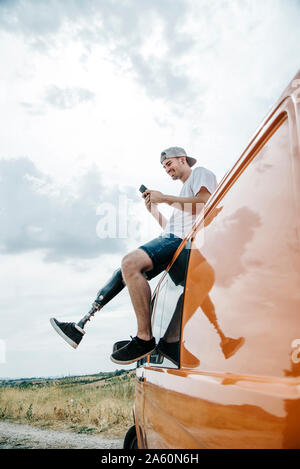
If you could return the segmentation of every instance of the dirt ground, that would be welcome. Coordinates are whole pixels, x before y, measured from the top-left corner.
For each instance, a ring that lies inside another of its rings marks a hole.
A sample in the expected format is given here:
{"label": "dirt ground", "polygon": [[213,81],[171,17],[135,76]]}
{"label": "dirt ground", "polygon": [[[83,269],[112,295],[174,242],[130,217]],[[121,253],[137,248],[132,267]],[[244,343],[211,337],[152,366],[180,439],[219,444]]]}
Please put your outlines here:
{"label": "dirt ground", "polygon": [[0,420],[0,450],[3,449],[118,449],[122,448],[123,440],[119,439],[110,439],[94,435],[89,435],[79,434],[63,431],[56,431],[38,428],[23,424],[13,423]]}

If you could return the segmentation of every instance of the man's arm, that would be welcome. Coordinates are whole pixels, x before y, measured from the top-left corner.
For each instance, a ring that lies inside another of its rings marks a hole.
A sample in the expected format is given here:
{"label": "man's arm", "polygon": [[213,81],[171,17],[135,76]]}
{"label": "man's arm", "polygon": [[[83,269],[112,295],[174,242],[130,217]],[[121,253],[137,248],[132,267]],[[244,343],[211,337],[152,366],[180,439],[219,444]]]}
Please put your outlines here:
{"label": "man's arm", "polygon": [[142,197],[145,199],[145,204],[147,209],[164,230],[167,223],[167,219],[162,215],[158,209],[157,204],[152,202],[151,204],[150,199],[150,198],[148,194],[144,193]]}
{"label": "man's arm", "polygon": [[158,191],[151,191],[149,190],[145,192],[145,197],[149,196],[148,199],[151,204],[165,203],[181,210],[196,214],[200,213],[205,204],[208,200],[211,194],[206,188],[207,187],[202,186],[199,192],[193,197],[181,197],[163,194]]}

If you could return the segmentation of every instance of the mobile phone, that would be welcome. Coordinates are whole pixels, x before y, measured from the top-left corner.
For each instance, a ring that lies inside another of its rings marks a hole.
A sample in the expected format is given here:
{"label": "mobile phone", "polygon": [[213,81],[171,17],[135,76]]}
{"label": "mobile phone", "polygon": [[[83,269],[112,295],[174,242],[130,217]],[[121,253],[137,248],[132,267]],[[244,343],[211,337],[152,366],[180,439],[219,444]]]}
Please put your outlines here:
{"label": "mobile phone", "polygon": [[146,186],[145,186],[142,184],[139,189],[140,192],[143,193],[147,190]]}

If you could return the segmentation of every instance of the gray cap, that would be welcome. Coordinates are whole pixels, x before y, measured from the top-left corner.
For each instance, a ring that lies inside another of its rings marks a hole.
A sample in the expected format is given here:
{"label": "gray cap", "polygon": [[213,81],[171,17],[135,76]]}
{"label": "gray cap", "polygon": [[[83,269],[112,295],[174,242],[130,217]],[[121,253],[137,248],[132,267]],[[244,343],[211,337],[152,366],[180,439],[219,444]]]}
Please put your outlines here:
{"label": "gray cap", "polygon": [[186,157],[187,162],[191,168],[197,161],[195,158],[189,157],[187,155],[184,149],[180,147],[170,147],[162,152],[160,158],[161,165],[166,158],[182,157],[182,156]]}

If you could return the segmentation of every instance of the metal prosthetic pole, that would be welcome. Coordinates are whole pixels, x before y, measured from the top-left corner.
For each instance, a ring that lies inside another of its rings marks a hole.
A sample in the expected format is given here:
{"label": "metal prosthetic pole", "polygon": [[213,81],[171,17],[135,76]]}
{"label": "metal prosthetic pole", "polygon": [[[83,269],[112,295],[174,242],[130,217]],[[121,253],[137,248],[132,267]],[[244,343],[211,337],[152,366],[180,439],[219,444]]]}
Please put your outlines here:
{"label": "metal prosthetic pole", "polygon": [[113,298],[125,287],[125,283],[123,279],[121,269],[117,269],[112,276],[105,286],[98,291],[97,296],[90,310],[77,324],[81,328],[83,329],[85,325],[98,310],[99,310]]}

